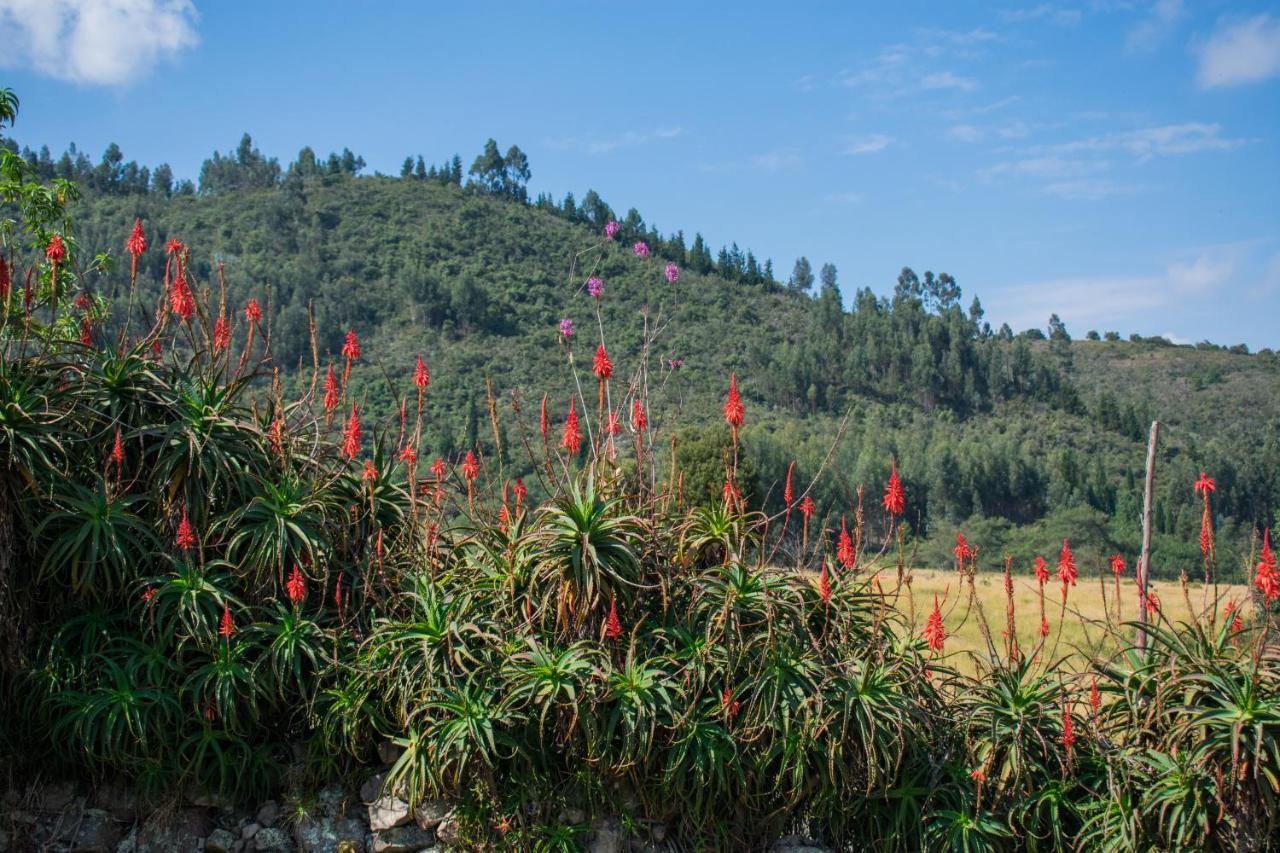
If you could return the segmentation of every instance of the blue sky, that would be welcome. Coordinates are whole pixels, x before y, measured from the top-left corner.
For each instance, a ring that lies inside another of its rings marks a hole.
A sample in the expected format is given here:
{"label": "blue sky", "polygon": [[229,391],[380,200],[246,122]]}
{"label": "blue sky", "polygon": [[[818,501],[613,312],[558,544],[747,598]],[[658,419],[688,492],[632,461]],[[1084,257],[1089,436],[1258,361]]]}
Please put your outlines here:
{"label": "blue sky", "polygon": [[379,171],[396,173],[406,153],[438,161],[458,152],[467,164],[488,137],[520,145],[531,157],[533,192],[597,191],[618,210],[633,206],[664,231],[700,231],[716,246],[733,240],[772,260],[783,278],[798,255],[837,264],[845,294],[864,286],[888,293],[902,265],[954,274],[967,295],[979,294],[993,324],[1042,327],[1055,310],[1078,337],[1089,329],[1171,335],[1174,339],[1280,347],[1280,9],[1269,3],[1113,2],[1002,4],[704,3],[651,3],[621,8],[604,3],[259,3],[162,0],[0,0],[0,80],[23,98],[17,138],[59,150],[72,140],[96,158],[111,140],[143,163],[170,162],[180,176],[194,177],[210,151],[231,149],[247,129],[264,152],[289,161],[304,144],[323,152],[349,146]]}

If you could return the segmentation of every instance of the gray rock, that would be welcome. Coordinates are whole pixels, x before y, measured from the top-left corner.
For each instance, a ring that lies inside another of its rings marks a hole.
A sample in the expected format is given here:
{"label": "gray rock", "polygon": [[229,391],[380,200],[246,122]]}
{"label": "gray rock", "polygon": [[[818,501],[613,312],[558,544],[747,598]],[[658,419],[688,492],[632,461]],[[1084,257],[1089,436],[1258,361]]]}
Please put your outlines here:
{"label": "gray rock", "polygon": [[386,773],[378,773],[369,777],[362,785],[359,792],[361,801],[367,804],[372,803],[382,795],[382,787],[386,777]]}
{"label": "gray rock", "polygon": [[115,820],[128,823],[136,819],[138,812],[138,798],[133,791],[117,783],[108,783],[100,787],[95,791],[91,802],[95,808],[102,809],[110,813]]}
{"label": "gray rock", "polygon": [[379,761],[385,765],[394,765],[403,753],[403,748],[390,741],[381,741],[376,745],[376,749]]}
{"label": "gray rock", "polygon": [[216,827],[203,809],[188,808],[171,815],[153,818],[144,823],[137,833],[133,850],[137,853],[181,853],[203,850],[203,841]]}
{"label": "gray rock", "polygon": [[591,839],[587,847],[587,853],[623,853],[624,847],[621,829],[616,821],[611,819],[601,818],[594,821],[591,826],[592,830]]}
{"label": "gray rock", "polygon": [[425,830],[433,830],[452,813],[455,803],[450,800],[424,800],[413,810],[413,818],[419,828]]}
{"label": "gray rock", "polygon": [[43,788],[37,801],[36,809],[42,813],[53,814],[60,812],[71,804],[75,798],[75,788],[73,784],[69,783],[50,783]]}
{"label": "gray rock", "polygon": [[258,810],[255,817],[255,821],[261,826],[266,827],[273,826],[279,818],[280,810],[279,804],[274,800],[269,800],[262,805]]}
{"label": "gray rock", "polygon": [[283,852],[293,850],[293,844],[289,836],[283,829],[273,826],[264,826],[253,838],[256,851],[279,851]]}
{"label": "gray rock", "polygon": [[260,829],[262,828],[260,824],[255,821],[244,825],[241,830],[241,838],[247,840],[253,838]]}
{"label": "gray rock", "polygon": [[366,829],[362,822],[353,818],[336,819],[325,817],[300,821],[294,828],[294,836],[298,850],[308,853],[364,853]]}
{"label": "gray rock", "polygon": [[317,795],[317,801],[324,814],[330,817],[339,817],[344,816],[349,793],[340,785],[335,784],[323,788]]}
{"label": "gray rock", "polygon": [[452,814],[438,825],[435,832],[437,841],[446,847],[455,845],[460,841],[461,835],[459,823],[457,817]]}
{"label": "gray rock", "polygon": [[387,795],[378,798],[368,805],[369,827],[375,832],[403,825],[409,822],[412,818],[409,804],[395,796]]}
{"label": "gray rock", "polygon": [[415,825],[410,825],[394,828],[375,833],[369,853],[418,853],[432,846],[435,836],[433,832],[422,829]]}
{"label": "gray rock", "polygon": [[212,853],[232,853],[234,846],[238,840],[229,830],[222,828],[217,828],[208,837],[206,841],[206,850]]}
{"label": "gray rock", "polygon": [[771,847],[771,851],[785,851],[785,853],[833,853],[830,849],[822,846],[815,841],[804,836],[796,834],[787,836],[777,840]]}
{"label": "gray rock", "polygon": [[242,853],[246,846],[247,842],[242,839],[237,839],[232,846],[232,853]]}

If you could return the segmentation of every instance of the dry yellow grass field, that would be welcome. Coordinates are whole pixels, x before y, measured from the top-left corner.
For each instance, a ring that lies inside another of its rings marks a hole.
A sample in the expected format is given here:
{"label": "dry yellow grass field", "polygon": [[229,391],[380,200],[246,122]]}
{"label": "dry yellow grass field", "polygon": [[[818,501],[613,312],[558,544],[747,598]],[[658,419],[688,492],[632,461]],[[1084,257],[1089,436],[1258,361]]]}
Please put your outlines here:
{"label": "dry yellow grass field", "polygon": [[[1103,624],[1117,622],[1113,579],[1080,578],[1078,585],[1070,589],[1064,614],[1062,607],[1061,586],[1054,577],[1045,587],[1045,607],[1051,631],[1043,653],[1047,656],[1056,647],[1056,657],[1077,656],[1083,666],[1085,657],[1109,656],[1117,651],[1121,640]],[[977,614],[970,609],[968,588],[955,570],[914,569],[911,574],[911,604],[902,596],[900,606],[909,618],[914,604],[915,631],[920,632],[937,596],[947,632],[945,652],[951,664],[967,671],[973,667],[967,652],[986,651]],[[1039,588],[1033,576],[1014,576],[1015,625],[1019,644],[1026,651],[1034,649],[1040,638]],[[1175,623],[1189,619],[1190,608],[1200,612],[1206,601],[1203,583],[1189,583],[1185,598],[1178,581],[1157,581],[1151,586],[1160,602],[1163,618]],[[975,599],[980,600],[995,641],[1001,644],[1005,623],[1006,600],[1002,573],[979,573],[974,580]],[[1123,620],[1136,620],[1138,598],[1132,570],[1121,581],[1120,601]],[[1247,609],[1249,596],[1245,586],[1219,585],[1219,613],[1229,598]],[[1133,638],[1131,629],[1120,627],[1124,638]],[[890,571],[880,575],[887,582],[894,576]],[[1207,598],[1211,601],[1214,593],[1211,587]]]}

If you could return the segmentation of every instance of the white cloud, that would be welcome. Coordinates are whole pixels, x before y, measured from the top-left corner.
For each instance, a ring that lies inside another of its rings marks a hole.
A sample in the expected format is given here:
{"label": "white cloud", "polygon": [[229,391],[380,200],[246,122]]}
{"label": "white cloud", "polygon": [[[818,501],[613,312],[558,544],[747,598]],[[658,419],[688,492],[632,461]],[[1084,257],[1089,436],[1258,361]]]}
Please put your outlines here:
{"label": "white cloud", "polygon": [[702,163],[697,167],[704,172],[718,172],[751,171],[765,173],[773,173],[796,170],[804,165],[804,158],[798,153],[788,150],[774,150],[742,158]]}
{"label": "white cloud", "polygon": [[972,125],[955,125],[948,129],[948,136],[958,141],[968,143],[975,143],[981,140],[984,134],[982,130]]}
{"label": "white cloud", "polygon": [[7,67],[28,67],[41,74],[77,83],[120,86],[142,77],[158,63],[198,44],[194,24],[198,16],[190,0],[0,0],[0,43],[6,46],[0,53],[0,63]]}
{"label": "white cloud", "polygon": [[1057,26],[1066,27],[1073,27],[1079,24],[1082,18],[1082,13],[1079,9],[1058,7],[1047,3],[1043,3],[1034,7],[1014,10],[1007,10],[1000,13],[1000,17],[1005,21],[1012,23],[1021,23],[1044,20]]}
{"label": "white cloud", "polygon": [[894,137],[883,134],[872,134],[867,136],[851,139],[841,152],[848,155],[863,155],[879,153],[894,142]]}
{"label": "white cloud", "polygon": [[1185,15],[1181,0],[1158,0],[1152,6],[1149,15],[1130,31],[1126,39],[1126,49],[1131,52],[1142,52],[1154,50],[1172,33],[1177,24]]}
{"label": "white cloud", "polygon": [[921,87],[927,90],[948,89],[954,89],[964,91],[971,91],[977,88],[977,81],[970,77],[959,76],[950,71],[945,71],[927,74],[920,81]]}
{"label": "white cloud", "polygon": [[548,144],[555,148],[580,150],[589,155],[597,155],[609,153],[619,149],[638,147],[658,141],[671,140],[684,134],[683,128],[678,126],[647,131],[627,130],[611,136],[603,137],[592,135],[574,136],[548,140]]}
{"label": "white cloud", "polygon": [[1080,179],[1057,181],[1049,183],[1044,186],[1043,191],[1048,195],[1067,200],[1097,201],[1116,195],[1133,191],[1132,187],[1121,185],[1105,179],[1095,178],[1084,178]]}
{"label": "white cloud", "polygon": [[1252,18],[1224,26],[1221,23],[1209,39],[1193,48],[1199,60],[1196,78],[1198,86],[1205,89],[1259,82],[1280,74],[1280,22],[1265,13]]}
{"label": "white cloud", "polygon": [[1223,137],[1221,125],[1191,122],[1182,124],[1157,126],[1099,135],[1049,147],[1054,151],[1066,153],[1124,151],[1144,161],[1153,157],[1228,150],[1245,144],[1247,140]]}
{"label": "white cloud", "polygon": [[1100,324],[1145,314],[1153,310],[1199,298],[1209,298],[1231,285],[1242,260],[1242,246],[1229,244],[1195,250],[1194,254],[1167,263],[1162,271],[1142,275],[1108,274],[1062,278],[1004,288],[993,294],[997,300],[1013,307],[1008,322],[1016,329],[1042,325],[1050,313],[1056,312],[1069,324]]}

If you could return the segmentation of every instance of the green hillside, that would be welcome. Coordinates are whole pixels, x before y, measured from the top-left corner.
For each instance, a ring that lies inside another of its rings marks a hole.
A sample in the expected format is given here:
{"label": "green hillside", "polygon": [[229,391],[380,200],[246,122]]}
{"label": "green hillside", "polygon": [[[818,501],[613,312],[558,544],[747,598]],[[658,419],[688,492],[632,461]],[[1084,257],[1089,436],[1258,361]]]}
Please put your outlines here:
{"label": "green hillside", "polygon": [[[527,436],[535,435],[542,393],[557,424],[568,406],[570,358],[557,329],[562,317],[574,320],[572,347],[582,382],[591,385],[590,361],[599,338],[595,301],[583,289],[590,274],[604,281],[599,308],[618,378],[638,379],[645,325],[663,328],[652,346],[647,375],[658,424],[681,425],[680,453],[697,454],[700,430],[715,430],[730,372],[736,372],[749,411],[742,441],[757,477],[746,485],[755,499],[777,509],[788,464],[805,483],[816,474],[844,422],[818,498],[829,527],[852,508],[859,482],[877,500],[894,454],[899,460],[922,562],[945,563],[957,528],[981,545],[980,564],[997,567],[1005,551],[1029,562],[1032,543],[1071,536],[1087,564],[1100,569],[1108,553],[1137,551],[1139,488],[1147,425],[1153,417],[1165,422],[1158,484],[1156,572],[1199,574],[1199,504],[1190,486],[1201,468],[1217,477],[1221,568],[1232,573],[1251,547],[1250,530],[1273,519],[1280,499],[1280,419],[1272,402],[1280,388],[1280,362],[1270,350],[1253,356],[1214,347],[1174,347],[1162,341],[1070,341],[1060,327],[1049,336],[991,329],[978,302],[948,276],[912,273],[858,292],[844,305],[831,280],[813,296],[775,280],[771,268],[734,246],[714,262],[700,235],[688,250],[683,235],[659,235],[631,210],[615,240],[603,239],[602,224],[615,215],[593,192],[583,202],[526,199],[522,179],[483,167],[466,183],[456,162],[417,177],[355,176],[360,163],[334,156],[327,167],[306,152],[285,170],[244,145],[239,153],[207,162],[200,189],[129,180],[118,159],[108,172],[31,157],[45,172],[68,168],[87,188],[75,211],[82,258],[107,250],[118,258],[135,217],[141,217],[154,247],[143,259],[141,305],[154,305],[166,260],[160,248],[172,236],[189,243],[196,284],[214,288],[216,261],[223,261],[229,305],[237,311],[252,296],[270,306],[271,351],[287,392],[300,393],[312,382],[309,316],[314,317],[321,367],[336,359],[346,331],[354,328],[376,361],[356,374],[366,411],[394,430],[393,386],[405,390],[417,354],[431,367],[425,446],[434,455],[456,457],[472,446],[492,455],[494,440],[486,412],[485,379],[504,409],[519,399]],[[127,264],[98,280],[118,320],[126,310]],[[504,461],[513,475],[531,470],[518,436],[503,436]],[[719,493],[712,464],[685,486],[693,495]],[[631,247],[641,239],[654,249],[652,258],[638,258]],[[681,268],[675,286],[663,276],[668,261]]]}

